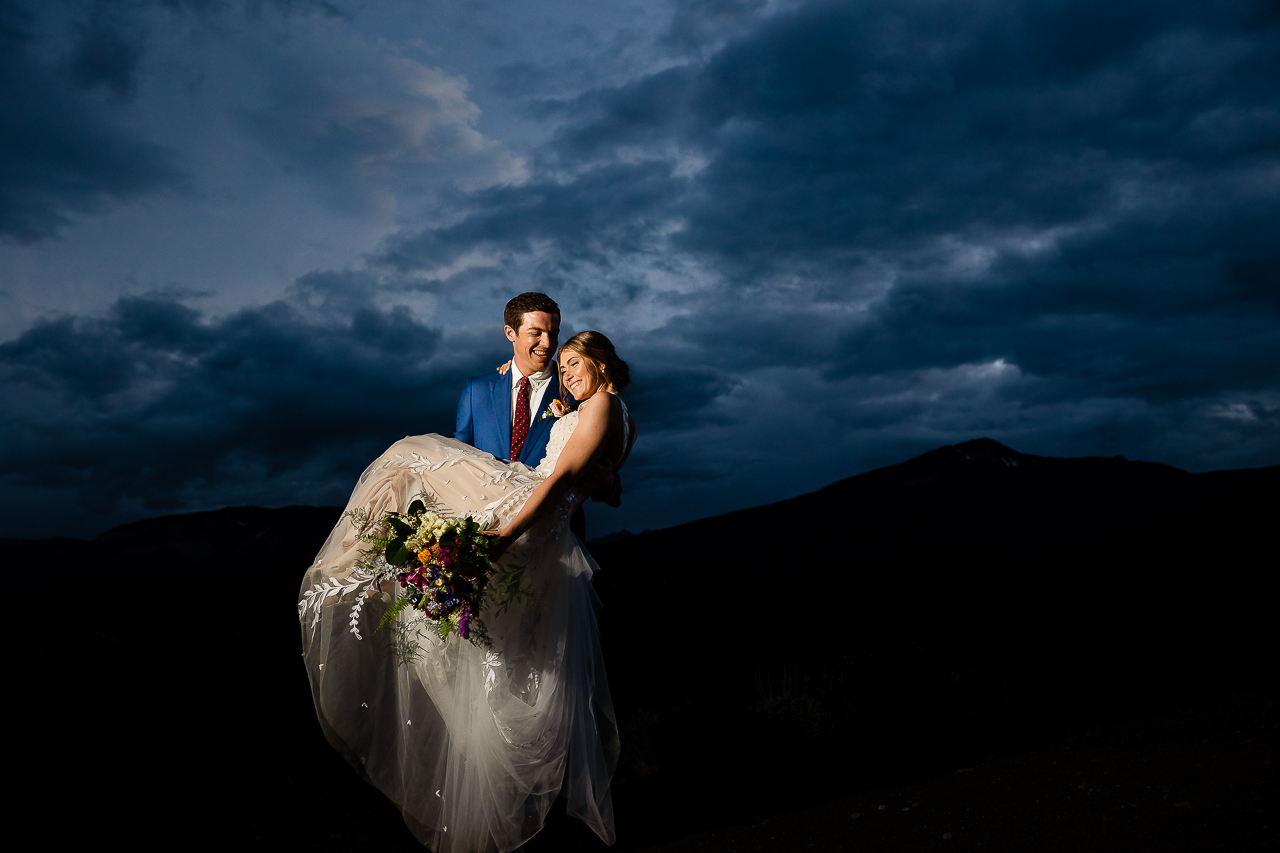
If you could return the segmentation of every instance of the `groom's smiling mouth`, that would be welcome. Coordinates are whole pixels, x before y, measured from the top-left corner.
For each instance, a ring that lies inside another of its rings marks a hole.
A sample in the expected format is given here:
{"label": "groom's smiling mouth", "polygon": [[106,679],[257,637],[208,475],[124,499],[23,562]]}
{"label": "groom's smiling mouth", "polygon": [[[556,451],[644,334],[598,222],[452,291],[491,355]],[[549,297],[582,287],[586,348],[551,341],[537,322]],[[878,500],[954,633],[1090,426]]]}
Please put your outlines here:
{"label": "groom's smiling mouth", "polygon": [[552,360],[553,350],[544,348],[534,348],[529,351],[529,362],[540,371],[545,370]]}

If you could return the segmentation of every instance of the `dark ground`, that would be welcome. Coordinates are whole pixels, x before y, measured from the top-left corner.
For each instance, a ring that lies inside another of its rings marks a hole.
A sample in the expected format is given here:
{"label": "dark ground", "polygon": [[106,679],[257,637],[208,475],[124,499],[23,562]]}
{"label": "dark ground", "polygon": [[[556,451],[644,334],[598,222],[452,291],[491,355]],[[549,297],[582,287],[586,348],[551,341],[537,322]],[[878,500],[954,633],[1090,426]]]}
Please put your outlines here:
{"label": "dark ground", "polygon": [[1193,851],[1276,849],[1280,799],[1274,762],[1279,751],[1277,693],[1236,697],[1213,705],[1073,734],[1042,749],[987,759],[974,766],[901,784],[856,790],[805,809],[768,816],[750,823],[708,830],[645,849],[667,853],[770,850],[869,851],[981,850],[1040,851]]}
{"label": "dark ground", "polygon": [[[1156,716],[1070,732],[1033,750],[982,758],[967,766],[910,778],[919,754],[905,747],[903,764],[867,774],[852,766],[844,789],[798,791],[788,751],[771,744],[738,744],[761,765],[763,789],[744,791],[738,781],[691,756],[688,765],[674,768],[684,779],[621,779],[614,790],[619,840],[613,851],[781,851],[804,850],[897,851],[933,850],[1192,851],[1277,849],[1280,794],[1275,762],[1280,755],[1280,691],[1245,694]],[[165,682],[117,684],[121,696],[137,689],[130,707],[160,710],[183,718],[172,737],[148,743],[145,723],[111,757],[93,788],[121,809],[105,819],[105,835],[130,842],[133,849],[217,849],[352,851],[421,851],[391,804],[376,790],[363,784],[323,740],[313,721],[307,684],[299,668],[274,696],[229,695],[202,713],[185,703],[209,698],[193,689],[188,697],[168,697]],[[609,850],[581,824],[557,812],[529,852]],[[858,731],[850,736],[876,739],[876,731]]]}
{"label": "dark ground", "polygon": [[[1197,475],[1126,460],[1048,460],[973,441],[836,484],[812,496],[597,546],[602,635],[625,748],[614,791],[620,851],[661,850],[1255,850],[1277,845],[1276,727],[1280,669],[1275,665],[1274,530],[1280,507],[1277,469]],[[93,541],[0,542],[6,566],[65,565],[67,589],[38,619],[15,699],[38,713],[37,726],[10,728],[18,749],[36,748],[35,799],[54,804],[53,830],[88,842],[123,841],[135,849],[420,850],[389,802],[361,782],[321,737],[299,655],[297,582],[339,512],[334,508],[240,508],[126,524]],[[605,849],[579,823],[555,814],[529,852]],[[111,596],[81,593],[85,577],[108,578]],[[100,617],[86,623],[75,606],[87,602]],[[66,767],[85,770],[66,788]]]}
{"label": "dark ground", "polygon": [[[1277,847],[1280,798],[1275,762],[1280,750],[1280,694],[1236,696],[1212,705],[1071,734],[1041,749],[983,760],[972,767],[890,785],[863,788],[837,795],[814,793],[812,805],[785,811],[762,811],[756,819],[722,826],[713,813],[689,819],[697,828],[683,835],[672,831],[663,818],[673,805],[667,797],[623,783],[616,790],[619,838],[615,853],[650,851],[669,853],[718,853],[722,851],[923,851],[927,850],[1144,851],[1268,850]],[[336,802],[324,808],[293,789],[235,817],[234,847],[252,849],[345,851],[422,850],[399,823],[397,812],[373,790],[345,784],[330,792]],[[609,851],[580,824],[557,813],[529,851]],[[351,771],[337,765],[331,769],[335,778]],[[317,817],[299,821],[310,809]]]}

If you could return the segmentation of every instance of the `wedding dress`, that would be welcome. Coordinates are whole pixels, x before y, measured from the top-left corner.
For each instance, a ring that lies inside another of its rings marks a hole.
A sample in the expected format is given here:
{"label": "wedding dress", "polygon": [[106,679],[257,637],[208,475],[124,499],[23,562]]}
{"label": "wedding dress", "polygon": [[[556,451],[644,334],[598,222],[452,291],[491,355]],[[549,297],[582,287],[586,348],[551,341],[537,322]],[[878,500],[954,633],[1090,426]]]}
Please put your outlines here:
{"label": "wedding dress", "polygon": [[[538,833],[556,796],[567,797],[566,813],[584,821],[609,845],[615,840],[609,783],[618,753],[617,728],[601,654],[597,624],[598,601],[590,584],[596,565],[567,524],[586,496],[576,487],[513,543],[494,568],[522,574],[533,597],[501,607],[489,599],[481,616],[494,643],[485,651],[452,634],[444,642],[428,627],[402,621],[425,618],[411,609],[397,617],[401,624],[373,631],[400,590],[387,588],[367,597],[355,561],[366,544],[356,539],[350,516],[340,520],[305,576],[299,605],[305,662],[321,727],[330,743],[369,781],[396,803],[416,838],[439,853],[507,853]],[[536,468],[504,461],[455,440],[435,435],[411,436],[396,443],[362,473],[347,510],[404,511],[421,492],[434,496],[443,511],[503,526],[515,517],[534,489],[551,473],[578,421],[573,411],[554,423],[544,458]],[[420,644],[414,662],[399,664],[388,648],[397,627]],[[624,446],[629,419],[623,406]]]}

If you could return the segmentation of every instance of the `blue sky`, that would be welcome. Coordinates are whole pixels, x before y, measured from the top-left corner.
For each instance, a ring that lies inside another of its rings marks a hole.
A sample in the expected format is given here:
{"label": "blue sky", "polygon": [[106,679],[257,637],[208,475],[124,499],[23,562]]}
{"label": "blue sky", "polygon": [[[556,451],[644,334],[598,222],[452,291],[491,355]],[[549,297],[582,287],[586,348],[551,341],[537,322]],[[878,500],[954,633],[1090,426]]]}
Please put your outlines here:
{"label": "blue sky", "polygon": [[462,383],[503,359],[502,304],[521,290],[542,289],[562,303],[566,331],[594,328],[609,333],[632,368],[631,400],[641,431],[620,510],[591,508],[591,533],[657,527],[793,495],[946,444],[985,435],[1037,455],[1123,455],[1199,470],[1280,463],[1280,9],[1272,2],[755,2],[528,2],[143,0],[10,3],[0,5],[0,536],[90,535],[131,518],[239,504],[342,504],[362,467],[403,434],[449,431]]}

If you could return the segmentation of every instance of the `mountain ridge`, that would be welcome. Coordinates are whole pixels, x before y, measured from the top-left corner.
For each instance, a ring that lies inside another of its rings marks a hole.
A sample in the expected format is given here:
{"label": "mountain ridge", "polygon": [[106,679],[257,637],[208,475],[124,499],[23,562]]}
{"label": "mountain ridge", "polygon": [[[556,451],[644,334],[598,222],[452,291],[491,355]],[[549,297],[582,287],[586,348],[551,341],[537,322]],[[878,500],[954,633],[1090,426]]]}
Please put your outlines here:
{"label": "mountain ridge", "polygon": [[[935,524],[959,536],[946,547],[987,548],[989,543],[973,542],[964,532],[980,525],[981,515],[970,502],[979,497],[1020,523],[1024,533],[1014,533],[1007,549],[1016,549],[1060,526],[1092,525],[1085,538],[1098,538],[1125,524],[1148,523],[1208,502],[1246,483],[1280,474],[1280,466],[1192,473],[1166,464],[1129,460],[1122,456],[1052,457],[1025,454],[990,439],[983,438],[937,448],[902,462],[843,478],[816,490],[779,501],[702,518],[635,536],[683,538],[687,533],[713,537],[715,527],[767,528],[771,515],[808,517],[815,526],[846,524],[855,513],[867,513],[880,551],[900,547],[909,529],[920,522]],[[600,544],[609,553],[598,556],[604,565],[631,538]],[[1102,495],[1082,495],[1092,486],[1109,490]],[[907,550],[925,551],[918,544]]]}
{"label": "mountain ridge", "polygon": [[[886,524],[885,515],[914,508],[919,522],[932,514],[943,518],[942,527],[966,526],[946,523],[947,502],[957,500],[961,489],[976,489],[975,496],[991,500],[1002,491],[1037,501],[1043,512],[1063,512],[1064,504],[1079,503],[1079,495],[1049,496],[1054,489],[1107,485],[1117,491],[1086,515],[1099,527],[1092,535],[1103,536],[1119,525],[1146,522],[1208,502],[1241,484],[1280,473],[1280,466],[1191,473],[1166,464],[1126,459],[1122,456],[1054,457],[1022,453],[987,437],[943,446],[904,461],[839,479],[811,492],[635,534],[619,532],[588,542],[609,563],[615,551],[641,537],[682,537],[687,530],[708,536],[714,528],[742,523],[755,529],[772,515],[797,513],[819,524],[845,523],[851,513],[864,512],[879,518],[881,538],[902,538],[903,523]],[[341,507],[299,505],[271,508],[250,505],[154,517],[120,524],[89,540],[61,537],[53,539],[0,538],[0,552],[71,553],[89,543],[123,557],[141,558],[168,550],[170,558],[202,563],[199,553],[229,546],[244,556],[283,537],[297,542],[314,538],[317,551],[342,511]],[[1146,499],[1150,504],[1116,519],[1121,503]],[[1047,519],[1031,526],[1030,539],[1062,521]],[[1051,482],[1032,485],[1028,496],[1028,478],[1045,477]],[[970,525],[974,513],[961,510]]]}

